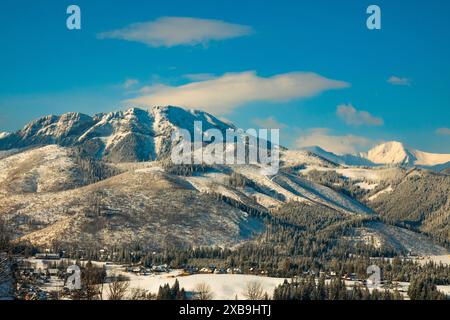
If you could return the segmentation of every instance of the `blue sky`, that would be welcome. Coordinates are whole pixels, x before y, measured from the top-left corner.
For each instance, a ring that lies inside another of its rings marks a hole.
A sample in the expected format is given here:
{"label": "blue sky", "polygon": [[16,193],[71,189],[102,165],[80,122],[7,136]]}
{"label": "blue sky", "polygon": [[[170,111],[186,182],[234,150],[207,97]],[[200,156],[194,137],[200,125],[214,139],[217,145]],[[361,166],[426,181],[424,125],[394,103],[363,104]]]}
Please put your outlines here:
{"label": "blue sky", "polygon": [[[45,0],[39,1],[3,0],[0,12],[0,131],[14,131],[38,116],[75,111],[91,114],[121,109],[131,105],[180,104],[206,110],[232,121],[241,127],[274,126],[282,128],[281,143],[294,148],[316,143],[337,153],[365,150],[375,143],[390,140],[397,140],[426,151],[450,153],[450,18],[450,2],[434,0],[398,1],[331,0],[301,1],[161,1]],[[379,4],[382,14],[382,29],[373,31],[366,29],[366,8],[371,4]],[[71,3],[81,7],[82,29],[69,31],[66,27],[66,9]]]}

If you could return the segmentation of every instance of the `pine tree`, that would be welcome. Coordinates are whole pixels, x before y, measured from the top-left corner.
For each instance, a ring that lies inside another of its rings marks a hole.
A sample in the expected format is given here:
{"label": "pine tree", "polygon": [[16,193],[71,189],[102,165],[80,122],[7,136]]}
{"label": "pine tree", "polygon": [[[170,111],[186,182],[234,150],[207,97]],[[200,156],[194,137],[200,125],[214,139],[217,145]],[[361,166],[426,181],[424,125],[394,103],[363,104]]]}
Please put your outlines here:
{"label": "pine tree", "polygon": [[170,291],[172,299],[172,300],[176,300],[180,292],[180,288],[179,284],[178,279],[176,279],[174,284],[171,288]]}

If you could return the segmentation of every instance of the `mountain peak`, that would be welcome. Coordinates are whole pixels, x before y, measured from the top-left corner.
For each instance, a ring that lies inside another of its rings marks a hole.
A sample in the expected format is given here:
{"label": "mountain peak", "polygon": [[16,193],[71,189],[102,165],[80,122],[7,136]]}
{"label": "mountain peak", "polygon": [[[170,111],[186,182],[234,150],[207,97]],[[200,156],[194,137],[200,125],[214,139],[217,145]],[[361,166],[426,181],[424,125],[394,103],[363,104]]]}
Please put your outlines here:
{"label": "mountain peak", "polygon": [[0,132],[0,139],[4,138],[10,135],[10,133],[8,132]]}
{"label": "mountain peak", "polygon": [[394,141],[389,141],[378,144],[376,147],[394,148],[405,148],[404,144],[402,142],[393,140]]}
{"label": "mountain peak", "polygon": [[104,158],[115,162],[126,161],[142,161],[153,160],[170,152],[172,146],[171,136],[175,129],[185,129],[193,134],[195,121],[201,121],[204,130],[217,129],[223,132],[227,129],[235,127],[233,125],[222,121],[207,112],[195,110],[190,110],[172,106],[157,106],[148,110],[133,107],[123,110],[97,114],[92,117],[84,114],[72,112],[59,116],[55,115],[44,116],[27,124],[23,129],[8,135],[4,134],[0,135],[0,150],[6,150],[31,146],[56,144],[64,147],[82,146],[92,155],[99,158]]}
{"label": "mountain peak", "polygon": [[377,145],[366,153],[360,155],[376,164],[388,164],[401,165],[416,166],[432,168],[440,168],[450,166],[450,154],[440,154],[425,152],[406,146],[402,143],[397,141],[390,141]]}
{"label": "mountain peak", "polygon": [[390,141],[378,145],[373,148],[367,152],[366,157],[367,159],[376,164],[413,164],[415,160],[413,153],[402,143],[397,141]]}

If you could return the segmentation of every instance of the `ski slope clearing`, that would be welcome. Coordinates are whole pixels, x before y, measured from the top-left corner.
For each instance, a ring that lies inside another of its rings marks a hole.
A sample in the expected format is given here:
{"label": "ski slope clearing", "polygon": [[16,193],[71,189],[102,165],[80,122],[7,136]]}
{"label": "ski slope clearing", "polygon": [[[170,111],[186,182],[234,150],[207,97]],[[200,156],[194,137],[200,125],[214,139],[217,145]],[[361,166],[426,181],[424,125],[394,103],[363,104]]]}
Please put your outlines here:
{"label": "ski slope clearing", "polygon": [[370,227],[359,229],[360,235],[363,240],[366,244],[374,245],[376,247],[387,246],[397,250],[403,251],[409,254],[418,256],[437,255],[449,255],[449,250],[439,245],[434,243],[424,236],[409,230],[376,222],[370,224]]}

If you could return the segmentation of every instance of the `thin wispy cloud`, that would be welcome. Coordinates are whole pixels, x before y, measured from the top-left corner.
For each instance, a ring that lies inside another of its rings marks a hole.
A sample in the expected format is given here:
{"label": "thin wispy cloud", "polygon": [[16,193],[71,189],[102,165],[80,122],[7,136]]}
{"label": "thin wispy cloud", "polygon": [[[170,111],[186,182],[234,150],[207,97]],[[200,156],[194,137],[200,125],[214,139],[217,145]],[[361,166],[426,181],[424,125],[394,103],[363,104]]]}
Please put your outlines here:
{"label": "thin wispy cloud", "polygon": [[436,130],[436,134],[441,135],[448,136],[446,135],[450,136],[450,128],[439,128]]}
{"label": "thin wispy cloud", "polygon": [[299,148],[318,146],[324,149],[324,150],[332,152],[336,154],[350,154],[362,151],[373,145],[373,141],[365,137],[353,135],[333,135],[330,129],[326,128],[312,128],[304,131],[296,141],[295,146]]}
{"label": "thin wispy cloud", "polygon": [[296,99],[314,96],[331,89],[340,89],[350,87],[347,82],[329,79],[314,73],[295,72],[277,75],[270,77],[260,77],[253,71],[237,73],[228,73],[210,80],[195,82],[179,86],[156,85],[142,88],[143,95],[126,101],[143,107],[151,107],[157,105],[175,105],[205,110],[219,115],[229,113],[236,108],[252,102],[286,102]]}
{"label": "thin wispy cloud", "polygon": [[402,86],[410,86],[411,84],[411,79],[402,77],[392,76],[386,81],[389,83],[393,85]]}
{"label": "thin wispy cloud", "polygon": [[161,17],[154,21],[132,24],[122,29],[104,32],[97,35],[101,39],[117,39],[129,41],[140,42],[152,47],[172,47],[182,45],[193,46],[201,44],[205,45],[212,41],[217,41],[235,38],[249,35],[253,33],[253,29],[249,26],[225,22],[220,20],[204,19],[184,17]]}
{"label": "thin wispy cloud", "polygon": [[139,80],[135,79],[126,79],[124,83],[123,82],[123,86],[125,89],[129,89],[139,84]]}
{"label": "thin wispy cloud", "polygon": [[271,116],[267,118],[258,118],[252,119],[252,123],[256,125],[261,128],[268,129],[283,129],[288,127],[289,126],[279,121],[275,118],[275,117]]}
{"label": "thin wispy cloud", "polygon": [[347,104],[342,104],[337,107],[336,115],[348,125],[359,126],[363,125],[372,126],[380,126],[384,124],[384,120],[381,118],[373,116],[369,112],[365,111],[358,111],[354,106],[350,104],[346,105]]}

